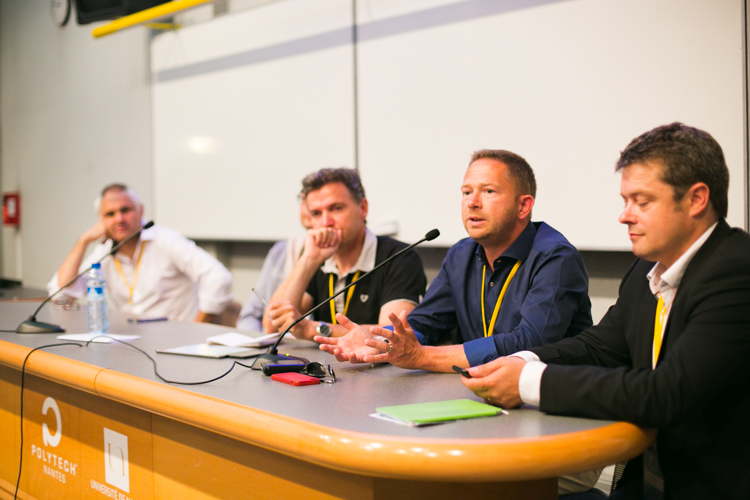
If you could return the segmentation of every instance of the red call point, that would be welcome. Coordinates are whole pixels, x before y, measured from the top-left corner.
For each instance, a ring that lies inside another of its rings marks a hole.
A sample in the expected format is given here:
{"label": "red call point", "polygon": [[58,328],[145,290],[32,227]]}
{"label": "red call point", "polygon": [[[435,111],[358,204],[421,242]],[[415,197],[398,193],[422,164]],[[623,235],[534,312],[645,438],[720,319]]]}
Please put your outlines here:
{"label": "red call point", "polygon": [[20,194],[17,192],[10,192],[3,195],[3,224],[7,226],[20,227]]}

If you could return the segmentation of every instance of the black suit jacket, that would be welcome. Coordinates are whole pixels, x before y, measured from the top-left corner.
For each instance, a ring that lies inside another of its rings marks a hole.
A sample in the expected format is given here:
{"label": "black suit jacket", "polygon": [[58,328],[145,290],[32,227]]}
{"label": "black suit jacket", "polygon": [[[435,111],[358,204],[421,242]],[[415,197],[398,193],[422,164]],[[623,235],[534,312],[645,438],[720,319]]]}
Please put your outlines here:
{"label": "black suit jacket", "polygon": [[[623,279],[618,299],[599,324],[570,339],[532,349],[548,365],[541,380],[541,410],[549,413],[628,421],[641,426],[658,428],[657,446],[660,465],[665,477],[665,497],[675,499],[750,498],[750,236],[742,230],[729,228],[723,218],[688,266],[680,284],[668,319],[664,341],[656,368],[652,369],[652,348],[656,300],[649,288],[647,274],[655,264],[637,259]],[[632,475],[641,462],[630,462],[625,474]]]}

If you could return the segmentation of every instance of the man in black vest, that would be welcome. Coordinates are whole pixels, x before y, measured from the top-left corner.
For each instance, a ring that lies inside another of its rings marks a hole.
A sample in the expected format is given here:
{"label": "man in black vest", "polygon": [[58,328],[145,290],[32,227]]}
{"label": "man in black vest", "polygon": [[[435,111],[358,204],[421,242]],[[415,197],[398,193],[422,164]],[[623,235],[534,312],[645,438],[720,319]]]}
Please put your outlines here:
{"label": "man in black vest", "polygon": [[[263,321],[264,329],[269,332],[284,331],[292,321],[341,289],[408,245],[388,237],[377,237],[366,228],[368,204],[358,171],[346,168],[326,168],[304,178],[301,196],[310,214],[313,229],[308,230],[303,252],[291,273],[273,295]],[[426,280],[421,260],[417,253],[412,250],[400,256],[317,311],[313,320],[303,320],[291,332],[298,338],[312,339],[315,335],[338,336],[346,334],[347,330],[336,323],[335,314],[341,312],[361,324],[387,324],[389,313],[410,312],[420,301],[425,292]]]}

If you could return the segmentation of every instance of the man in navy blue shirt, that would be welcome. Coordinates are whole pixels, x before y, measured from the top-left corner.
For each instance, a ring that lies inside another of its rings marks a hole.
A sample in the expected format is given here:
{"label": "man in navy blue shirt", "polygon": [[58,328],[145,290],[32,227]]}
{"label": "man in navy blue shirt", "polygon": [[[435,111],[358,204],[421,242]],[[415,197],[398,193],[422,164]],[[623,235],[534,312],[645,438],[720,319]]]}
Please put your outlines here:
{"label": "man in navy blue shirt", "polygon": [[[423,301],[409,314],[389,314],[394,330],[372,327],[369,332],[341,316],[340,323],[351,331],[345,336],[337,339],[315,338],[324,350],[335,355],[340,361],[363,362],[388,362],[401,367],[446,372],[454,365],[465,367],[475,366],[530,347],[551,343],[577,334],[592,324],[587,275],[580,253],[560,233],[544,223],[530,221],[537,185],[532,169],[522,157],[504,150],[482,150],[474,153],[462,185],[462,214],[464,225],[470,237],[459,242],[449,250],[438,275],[429,288]],[[456,326],[464,341],[462,345],[440,345]]]}

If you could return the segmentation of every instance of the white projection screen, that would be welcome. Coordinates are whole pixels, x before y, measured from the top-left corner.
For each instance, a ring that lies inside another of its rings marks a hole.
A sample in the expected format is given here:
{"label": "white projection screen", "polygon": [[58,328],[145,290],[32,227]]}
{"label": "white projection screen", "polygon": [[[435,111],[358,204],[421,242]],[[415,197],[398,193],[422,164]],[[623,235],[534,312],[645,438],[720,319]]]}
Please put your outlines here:
{"label": "white projection screen", "polygon": [[509,149],[525,157],[535,170],[538,188],[533,220],[544,220],[564,233],[581,250],[629,250],[629,241],[617,218],[622,206],[614,163],[631,138],[658,125],[680,121],[709,131],[722,145],[731,174],[729,223],[744,227],[745,135],[742,2],[738,0],[479,0],[461,2],[433,0],[363,0],[357,1],[356,92],[351,0],[285,0],[155,37],[152,47],[156,220],[197,239],[276,240],[300,233],[295,198],[302,176],[323,166],[359,166],[370,203],[369,225],[388,229],[403,241],[415,241],[435,226],[443,233],[434,245],[447,246],[466,236],[460,221],[460,184],[472,151],[485,148]]}

